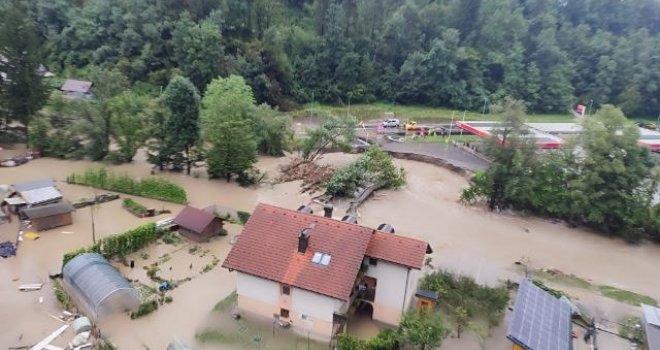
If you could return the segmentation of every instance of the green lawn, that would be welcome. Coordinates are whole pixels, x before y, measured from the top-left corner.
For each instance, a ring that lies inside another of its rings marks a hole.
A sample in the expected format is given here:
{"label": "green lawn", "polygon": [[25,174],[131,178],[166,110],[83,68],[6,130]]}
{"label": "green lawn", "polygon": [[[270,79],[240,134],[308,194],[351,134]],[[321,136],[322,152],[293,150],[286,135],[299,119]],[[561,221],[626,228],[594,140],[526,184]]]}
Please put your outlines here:
{"label": "green lawn", "polygon": [[[449,122],[454,114],[454,120],[478,121],[485,120],[492,120],[495,118],[488,114],[482,115],[478,113],[467,111],[464,118],[463,111],[454,110],[443,108],[437,108],[421,106],[412,106],[396,105],[380,102],[369,104],[359,104],[350,106],[350,113],[360,120],[384,119],[386,112],[394,112],[397,118],[403,121],[412,120],[432,120],[440,122]],[[345,115],[349,112],[347,106],[337,106],[317,104],[307,104],[303,109],[294,111],[290,113],[294,118],[299,117],[299,118],[309,116],[310,113],[317,114],[326,114]],[[574,117],[569,114],[540,114],[528,116],[530,122],[570,122],[574,121]]]}
{"label": "green lawn", "polygon": [[446,143],[453,142],[476,142],[482,140],[482,138],[478,136],[474,135],[452,135],[451,137],[436,135],[437,136],[428,136],[422,137],[418,136],[412,137],[407,137],[405,141],[411,143],[437,143],[448,142]]}

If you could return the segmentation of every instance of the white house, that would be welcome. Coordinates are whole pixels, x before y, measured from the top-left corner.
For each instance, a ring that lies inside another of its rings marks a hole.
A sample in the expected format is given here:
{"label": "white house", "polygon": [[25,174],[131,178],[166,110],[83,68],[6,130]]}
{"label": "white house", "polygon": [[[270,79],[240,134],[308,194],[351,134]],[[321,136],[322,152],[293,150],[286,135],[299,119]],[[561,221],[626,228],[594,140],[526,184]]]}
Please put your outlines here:
{"label": "white house", "polygon": [[238,307],[241,312],[270,321],[277,320],[281,325],[292,327],[296,332],[326,342],[345,327],[347,318],[359,303],[367,303],[373,310],[373,319],[396,326],[413,297],[419,275],[426,254],[432,251],[426,242],[324,217],[259,203],[223,264],[225,268],[237,272]]}

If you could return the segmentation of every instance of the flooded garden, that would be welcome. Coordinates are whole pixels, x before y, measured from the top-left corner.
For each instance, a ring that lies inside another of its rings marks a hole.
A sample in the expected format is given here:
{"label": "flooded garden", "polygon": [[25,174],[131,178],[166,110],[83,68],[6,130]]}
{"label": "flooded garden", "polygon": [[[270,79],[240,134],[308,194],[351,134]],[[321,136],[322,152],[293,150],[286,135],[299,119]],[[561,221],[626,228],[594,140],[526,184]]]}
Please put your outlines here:
{"label": "flooded garden", "polygon": [[[660,259],[660,247],[652,244],[631,245],[579,228],[570,228],[561,222],[489,212],[482,208],[464,206],[458,202],[461,189],[468,185],[465,178],[444,168],[408,160],[396,160],[394,164],[406,170],[407,184],[400,190],[380,190],[357,210],[359,223],[373,228],[384,222],[396,227],[396,233],[428,241],[433,248],[429,266],[472,277],[477,283],[494,285],[506,280],[517,281],[530,272],[576,299],[600,318],[614,322],[635,313],[637,301],[660,300],[660,280],[654,278]],[[161,280],[175,281],[176,287],[163,293],[167,298],[154,312],[134,319],[122,313],[98,321],[102,334],[120,349],[163,349],[175,338],[197,349],[271,348],[276,349],[308,348],[307,339],[288,337],[285,330],[277,329],[274,337],[271,325],[253,324],[248,320],[234,320],[231,316],[231,297],[236,284],[234,275],[219,266],[242,228],[239,224],[227,224],[227,236],[214,237],[209,243],[197,243],[178,236],[160,238],[157,242],[111,263],[130,281],[143,286],[143,297],[150,301],[148,291],[158,287]],[[184,205],[120,193],[122,199],[77,209],[73,214],[73,224],[41,232],[38,239],[21,241],[16,256],[0,261],[0,275],[5,276],[0,292],[7,317],[0,320],[0,343],[15,347],[35,344],[61,325],[57,318],[63,309],[54,294],[49,276],[60,272],[63,254],[92,244],[97,240],[175,215]],[[286,158],[260,157],[256,167],[267,174],[266,182],[245,189],[233,183],[206,179],[202,172],[188,176],[176,172],[156,174],[183,187],[187,193],[188,204],[201,208],[212,205],[250,212],[259,201],[292,209],[309,202],[313,196],[300,193],[301,182],[274,183],[279,166],[287,162]],[[9,184],[52,177],[66,199],[72,202],[97,195],[106,191],[65,183],[69,174],[103,166],[98,163],[41,158],[24,165],[0,170],[0,184]],[[110,167],[112,172],[139,178],[151,178],[151,167],[140,153],[133,163]],[[481,342],[474,334],[444,340],[442,349],[479,349]],[[140,218],[123,208],[123,198],[129,198],[145,207],[172,213]],[[497,326],[484,343],[488,349],[504,349],[511,346],[505,339],[506,326]],[[337,167],[353,162],[357,155],[333,153],[325,155],[321,162]],[[0,241],[15,241],[20,222],[0,224]],[[45,283],[42,289],[30,292],[20,292],[17,286],[27,283]],[[348,202],[336,201],[334,215],[341,215],[349,206]],[[609,344],[601,344],[601,349],[619,349],[626,344],[613,339]],[[373,335],[373,327],[353,326],[357,334]],[[64,347],[71,338],[63,336],[51,344]],[[5,158],[18,150],[0,150],[0,158]],[[312,341],[309,348],[324,348]]]}

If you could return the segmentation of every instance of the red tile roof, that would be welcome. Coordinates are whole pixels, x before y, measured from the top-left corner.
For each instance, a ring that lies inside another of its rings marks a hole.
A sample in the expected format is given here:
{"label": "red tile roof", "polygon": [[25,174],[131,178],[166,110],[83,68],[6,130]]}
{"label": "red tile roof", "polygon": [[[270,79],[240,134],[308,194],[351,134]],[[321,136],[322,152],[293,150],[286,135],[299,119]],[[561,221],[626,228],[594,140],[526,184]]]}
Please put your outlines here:
{"label": "red tile roof", "polygon": [[[331,219],[263,204],[259,204],[252,214],[238,239],[223,264],[224,267],[322,294],[342,300],[348,300],[363,260],[365,251],[372,233],[371,229]],[[298,252],[298,234],[315,222],[315,226],[310,232],[309,244],[304,255]],[[326,266],[311,262],[315,252],[328,253],[331,257],[330,263]]]}
{"label": "red tile roof", "polygon": [[194,232],[199,233],[203,232],[206,228],[216,217],[208,212],[189,206],[185,206],[181,211],[174,219],[173,222],[179,226]]}
{"label": "red tile roof", "polygon": [[372,236],[366,251],[365,255],[371,257],[391,262],[415,269],[421,269],[423,265],[426,254],[431,252],[429,244],[419,240],[407,237],[376,231]]}
{"label": "red tile roof", "polygon": [[[223,267],[315,292],[342,300],[348,300],[363,260],[374,235],[373,229],[328,218],[281,208],[259,203],[224,262]],[[417,263],[418,248],[423,246],[422,252],[426,251],[427,243],[408,238],[403,240],[405,244],[393,244],[399,240],[379,239],[376,245],[380,254],[379,258],[407,266]],[[316,224],[310,232],[309,244],[305,254],[298,253],[298,234],[312,224]],[[316,252],[329,254],[332,258],[327,266],[313,263],[312,258]],[[398,258],[397,249],[406,249],[412,247],[416,251],[411,253],[399,251],[404,257]],[[423,258],[414,268],[420,268],[423,262]],[[376,233],[377,236],[389,234]],[[412,242],[419,242],[415,246]]]}

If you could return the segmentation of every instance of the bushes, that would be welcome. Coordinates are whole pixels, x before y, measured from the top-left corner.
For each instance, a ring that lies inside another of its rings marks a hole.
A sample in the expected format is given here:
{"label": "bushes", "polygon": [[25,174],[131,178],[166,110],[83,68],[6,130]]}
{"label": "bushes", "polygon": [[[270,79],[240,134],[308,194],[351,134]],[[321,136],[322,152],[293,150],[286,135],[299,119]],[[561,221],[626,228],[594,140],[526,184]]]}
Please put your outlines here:
{"label": "bushes", "polygon": [[136,251],[155,241],[162,236],[163,231],[157,229],[155,223],[149,223],[126,232],[110,236],[98,241],[95,245],[79,249],[75,251],[67,253],[63,256],[63,267],[68,261],[81,254],[91,252],[95,252],[101,254],[107,259],[117,256],[123,256]]}
{"label": "bushes", "polygon": [[158,309],[158,303],[154,300],[140,304],[139,308],[135,311],[130,314],[131,319],[135,319],[143,316],[149,314]]}
{"label": "bushes", "polygon": [[239,211],[238,210],[237,214],[240,224],[243,225],[248,221],[251,215],[249,212]]}
{"label": "bushes", "polygon": [[447,271],[437,271],[423,277],[420,283],[420,288],[434,291],[440,295],[440,300],[452,309],[460,307],[466,310],[470,317],[482,315],[488,318],[490,325],[493,326],[498,324],[509,301],[509,291],[504,287],[491,287],[477,284],[472,278],[465,276],[459,276]]}
{"label": "bushes", "polygon": [[405,172],[401,169],[397,169],[392,160],[392,157],[383,151],[378,147],[372,146],[353,163],[336,171],[332,177],[326,184],[326,192],[334,196],[349,197],[353,196],[359,188],[364,188],[370,185],[378,185],[385,188],[399,188],[405,184]]}
{"label": "bushes", "polygon": [[133,200],[129,198],[125,198],[123,201],[123,205],[122,206],[130,212],[139,217],[143,217],[147,212],[147,208],[143,205],[134,201]]}
{"label": "bushes", "polygon": [[153,177],[144,179],[136,180],[126,175],[116,175],[109,172],[105,169],[91,169],[81,174],[72,173],[67,179],[68,183],[88,186],[124,193],[151,198],[182,204],[187,203],[187,196],[185,190],[180,186],[162,178]]}

